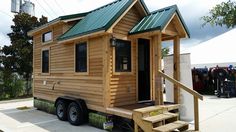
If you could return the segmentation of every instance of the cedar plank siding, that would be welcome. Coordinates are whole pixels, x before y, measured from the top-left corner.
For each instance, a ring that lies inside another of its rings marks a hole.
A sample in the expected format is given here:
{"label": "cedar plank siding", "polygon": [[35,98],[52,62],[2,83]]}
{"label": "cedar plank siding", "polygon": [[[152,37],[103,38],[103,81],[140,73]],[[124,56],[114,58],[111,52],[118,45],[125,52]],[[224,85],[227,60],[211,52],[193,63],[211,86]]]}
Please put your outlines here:
{"label": "cedar plank siding", "polygon": [[114,28],[113,31],[114,34],[121,37],[124,36],[122,37],[126,37],[128,36],[128,32],[141,20],[141,16],[140,16],[138,11],[137,10],[135,6],[133,6],[127,13]]}
{"label": "cedar plank siding", "polygon": [[[89,65],[88,69],[89,75],[79,75],[75,73],[74,62],[74,50],[75,46],[74,43],[58,44],[56,39],[64,32],[65,25],[56,25],[54,27],[34,35],[34,97],[40,98],[52,101],[55,101],[57,97],[66,95],[68,96],[80,98],[85,99],[86,103],[90,109],[94,109],[98,106],[102,108],[103,107],[103,73],[102,75],[103,67],[103,55],[102,51],[103,37],[90,39],[87,41],[88,45]],[[41,74],[41,55],[42,49],[49,49],[50,58],[49,69],[50,74]],[[53,36],[53,42],[48,44],[41,44],[41,36],[44,32],[50,31],[52,28]],[[52,90],[53,84],[57,82],[58,80],[60,83],[55,85],[54,90]],[[47,81],[47,85],[43,85],[43,81]]]}
{"label": "cedar plank siding", "polygon": [[133,43],[131,48],[132,52],[132,60],[131,58],[132,70],[133,72],[128,74],[120,75],[114,75],[113,70],[114,67],[112,66],[113,64],[114,56],[111,56],[110,63],[111,64],[110,71],[111,75],[110,84],[110,92],[111,106],[120,106],[125,105],[132,104],[136,103],[136,58],[136,45],[134,44]]}
{"label": "cedar plank siding", "polygon": [[[132,52],[131,53],[131,67],[132,73],[130,73],[126,74],[126,73],[119,75],[113,73],[113,68],[115,68],[113,61],[115,60],[115,56],[112,54],[110,57],[110,71],[111,75],[110,84],[110,100],[111,104],[110,105],[111,107],[115,106],[119,106],[132,104],[136,103],[136,76],[136,60],[137,56],[136,47],[136,42],[132,40],[131,48]],[[140,21],[141,18],[136,8],[137,7],[132,7],[122,19],[117,24],[114,28],[113,31],[116,36],[125,37],[127,37],[129,32],[134,26],[136,24]],[[113,51],[114,53],[114,48]]]}
{"label": "cedar plank siding", "polygon": [[167,30],[171,31],[178,32],[176,29],[175,25],[174,24],[173,19],[168,25],[166,29]]}

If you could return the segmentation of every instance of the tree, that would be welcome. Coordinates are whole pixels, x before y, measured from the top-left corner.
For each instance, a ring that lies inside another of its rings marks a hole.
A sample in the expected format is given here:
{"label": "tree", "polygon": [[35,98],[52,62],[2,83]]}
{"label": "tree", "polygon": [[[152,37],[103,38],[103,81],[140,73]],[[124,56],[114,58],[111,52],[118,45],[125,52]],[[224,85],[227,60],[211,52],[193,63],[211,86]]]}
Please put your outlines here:
{"label": "tree", "polygon": [[167,56],[169,53],[169,48],[167,46],[166,48],[162,48],[162,58]]}
{"label": "tree", "polygon": [[[3,73],[3,78],[6,78],[8,75],[7,74],[11,74],[15,72],[16,72],[23,77],[26,81],[26,89],[28,94],[31,88],[29,84],[30,80],[31,82],[32,70],[32,66],[33,50],[32,37],[27,36],[27,32],[31,30],[36,27],[46,23],[47,22],[47,18],[43,16],[38,20],[35,16],[31,16],[25,13],[23,13],[15,15],[14,20],[13,18],[14,25],[11,26],[12,32],[7,35],[9,36],[11,41],[11,45],[7,46],[4,46],[1,51],[2,55],[1,56],[1,60],[4,67],[2,71],[6,70]],[[4,74],[4,73],[8,73],[6,74]]]}
{"label": "tree", "polygon": [[229,0],[228,2],[223,2],[220,4],[218,4],[209,11],[210,16],[204,16],[200,18],[204,21],[203,26],[204,26],[209,23],[209,24],[218,26],[222,26],[224,25],[228,27],[226,28],[233,28],[236,24],[236,2],[233,2]]}

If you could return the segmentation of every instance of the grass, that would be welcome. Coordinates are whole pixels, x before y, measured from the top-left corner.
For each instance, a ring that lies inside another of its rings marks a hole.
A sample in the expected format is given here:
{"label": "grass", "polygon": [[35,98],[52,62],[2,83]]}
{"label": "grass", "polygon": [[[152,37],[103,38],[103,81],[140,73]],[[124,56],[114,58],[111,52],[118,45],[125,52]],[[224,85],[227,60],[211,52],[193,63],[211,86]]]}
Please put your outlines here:
{"label": "grass", "polygon": [[34,99],[34,107],[35,107],[48,113],[55,114],[55,109],[54,102],[46,101],[47,100]]}
{"label": "grass", "polygon": [[17,99],[21,99],[30,98],[34,96],[31,94],[29,95],[24,95],[14,98],[8,98],[0,99],[0,101],[8,101]]}

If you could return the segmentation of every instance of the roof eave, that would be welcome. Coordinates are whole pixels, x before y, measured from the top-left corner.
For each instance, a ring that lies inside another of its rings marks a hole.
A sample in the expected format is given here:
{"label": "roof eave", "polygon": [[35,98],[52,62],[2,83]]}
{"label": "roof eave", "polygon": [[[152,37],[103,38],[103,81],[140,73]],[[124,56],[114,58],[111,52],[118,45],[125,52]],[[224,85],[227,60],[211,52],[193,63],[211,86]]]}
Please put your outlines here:
{"label": "roof eave", "polygon": [[70,19],[64,16],[61,16],[48,22],[48,23],[42,25],[38,27],[35,27],[32,31],[31,29],[28,33],[27,32],[28,36],[33,36],[34,33],[39,31],[49,26],[51,26],[60,22],[67,22],[65,23],[69,22],[79,20],[84,18],[89,12],[85,12],[87,13],[82,13],[80,17],[70,18]]}
{"label": "roof eave", "polygon": [[[107,24],[100,28],[86,32],[78,34],[72,36],[66,37],[63,38],[63,35],[67,34],[65,33],[58,38],[58,41],[66,41],[68,39],[74,39],[72,38],[78,39],[75,37],[81,37],[79,36],[87,35],[91,34],[95,32],[104,30],[106,32],[108,31],[111,26],[112,28],[112,26],[123,13],[131,6],[133,2],[137,2],[138,1],[133,1],[129,0],[121,9],[116,15],[112,18],[111,19]],[[97,9],[103,8],[101,7]],[[96,8],[95,10],[97,10]],[[91,12],[93,12],[92,10]]]}
{"label": "roof eave", "polygon": [[66,41],[67,39],[71,39],[75,38],[75,40],[77,36],[78,37],[91,34],[93,33],[100,32],[104,31],[105,33],[105,28],[104,27],[99,29],[98,29],[86,32],[82,33],[67,37],[60,37],[56,40],[61,41]]}
{"label": "roof eave", "polygon": [[77,18],[70,19],[62,20],[62,21],[66,23],[69,22],[79,20],[83,19],[85,17],[79,17]]}
{"label": "roof eave", "polygon": [[168,23],[168,20],[170,20],[172,16],[176,13],[178,16],[181,23],[182,24],[185,31],[187,35],[187,38],[190,38],[190,34],[188,29],[183,19],[177,6],[178,5],[173,5],[169,7],[165,7],[168,8],[172,7],[172,10],[171,15],[169,15],[167,20],[163,22],[162,26],[163,25],[162,27],[161,25],[161,31],[165,28]]}
{"label": "roof eave", "polygon": [[107,31],[117,20],[121,15],[122,17],[122,15],[125,11],[126,10],[130,7],[128,6],[131,6],[133,2],[131,1],[130,1],[120,10],[122,11],[120,11],[113,17],[109,23],[106,23],[108,24],[104,26],[104,29]]}
{"label": "roof eave", "polygon": [[94,32],[90,34],[80,34],[73,37],[64,38],[60,39],[58,39],[58,43],[64,43],[73,41],[83,38],[90,37],[88,38],[101,35],[108,33],[104,31],[106,30],[100,30],[95,32]]}
{"label": "roof eave", "polygon": [[47,23],[35,28],[31,30],[26,34],[29,36],[33,36],[34,33],[44,29],[45,28],[49,26],[51,26],[60,22],[61,22],[61,19],[59,18],[57,18]]}
{"label": "roof eave", "polygon": [[158,27],[146,30],[136,32],[132,33],[129,33],[130,36],[140,34],[147,32],[156,31],[161,31],[161,26],[158,26]]}
{"label": "roof eave", "polygon": [[168,15],[167,19],[164,21],[163,22],[161,25],[163,25],[161,27],[161,31],[167,26],[168,22],[169,22],[176,11],[177,7],[176,5],[173,5],[169,7],[166,8],[170,8],[171,7],[171,11],[172,10],[170,14],[171,15]]}
{"label": "roof eave", "polygon": [[187,34],[187,38],[190,38],[191,37],[190,32],[185,22],[184,21],[184,20],[177,7],[176,12],[177,14],[180,19],[181,22]]}
{"label": "roof eave", "polygon": [[147,14],[151,13],[150,12],[145,3],[143,0],[140,0],[141,3],[143,7]]}

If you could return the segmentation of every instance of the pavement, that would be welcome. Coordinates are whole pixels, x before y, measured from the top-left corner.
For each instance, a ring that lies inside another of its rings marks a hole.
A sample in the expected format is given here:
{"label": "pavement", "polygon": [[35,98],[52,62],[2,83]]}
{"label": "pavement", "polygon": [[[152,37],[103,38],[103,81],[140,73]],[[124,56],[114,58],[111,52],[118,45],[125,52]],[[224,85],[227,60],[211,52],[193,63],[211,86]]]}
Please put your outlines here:
{"label": "pavement", "polygon": [[[50,131],[55,132],[64,132],[66,131],[73,132],[77,131],[82,132],[104,132],[104,131],[88,125],[76,126],[71,125],[67,122],[58,120],[56,116],[51,114],[48,114],[44,112],[37,110],[33,107],[33,102],[32,98],[24,99],[8,101],[0,101],[0,130],[7,132],[46,132]],[[200,127],[200,132],[234,132],[236,129],[236,98],[218,98],[214,96],[204,96],[204,101],[199,101]],[[16,108],[26,107],[26,109],[20,110]]]}
{"label": "pavement", "polygon": [[199,101],[199,105],[200,123],[200,130],[203,132],[235,132],[236,130],[236,98],[219,98],[215,96],[204,96],[204,101]]}
{"label": "pavement", "polygon": [[[29,99],[5,101],[0,102],[0,130],[7,132],[57,132],[104,132],[103,130],[87,125],[77,126],[73,126],[71,125],[67,122],[58,120],[56,116],[51,114],[46,113],[35,109],[34,107],[33,109],[33,102],[32,98],[29,98]],[[28,107],[28,109],[21,110],[17,109],[22,107]]]}

